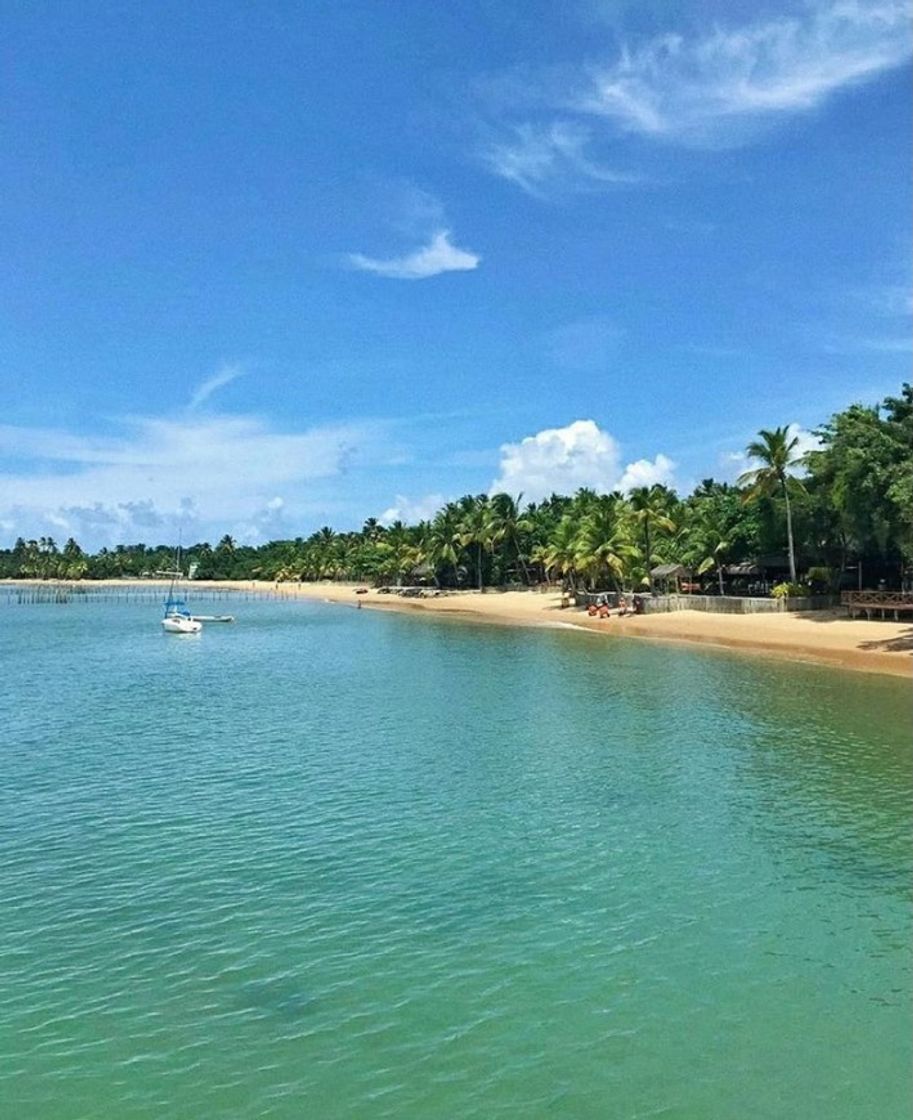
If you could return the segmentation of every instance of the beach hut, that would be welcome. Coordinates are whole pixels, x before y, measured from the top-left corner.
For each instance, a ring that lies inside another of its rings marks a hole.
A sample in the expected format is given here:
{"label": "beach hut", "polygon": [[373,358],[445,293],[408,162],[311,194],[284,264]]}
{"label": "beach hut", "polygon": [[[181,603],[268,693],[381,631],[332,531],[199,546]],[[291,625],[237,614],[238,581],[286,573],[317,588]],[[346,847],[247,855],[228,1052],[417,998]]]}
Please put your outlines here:
{"label": "beach hut", "polygon": [[723,569],[723,574],[730,582],[728,594],[733,595],[750,595],[758,593],[766,594],[767,585],[763,583],[763,569],[755,561],[747,561],[742,563],[726,565]]}
{"label": "beach hut", "polygon": [[679,589],[679,581],[689,576],[689,570],[679,564],[664,564],[650,570],[651,583],[658,581],[663,584],[663,594],[669,594],[669,585],[673,582],[676,593]]}
{"label": "beach hut", "polygon": [[766,554],[735,564],[726,565],[723,570],[725,576],[734,582],[730,594],[741,595],[768,595],[773,584],[789,579],[789,560],[785,554]]}
{"label": "beach hut", "polygon": [[436,572],[434,566],[428,563],[423,563],[416,566],[412,569],[410,574],[417,584],[426,585],[429,583],[436,583]]}

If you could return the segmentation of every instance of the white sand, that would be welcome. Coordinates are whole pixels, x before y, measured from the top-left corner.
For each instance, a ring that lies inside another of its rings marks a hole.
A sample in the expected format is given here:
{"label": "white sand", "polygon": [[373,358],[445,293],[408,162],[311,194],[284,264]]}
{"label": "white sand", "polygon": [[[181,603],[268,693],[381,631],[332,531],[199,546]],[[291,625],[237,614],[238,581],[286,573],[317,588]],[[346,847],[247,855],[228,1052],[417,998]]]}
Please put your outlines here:
{"label": "white sand", "polygon": [[[278,584],[282,594],[333,601],[355,608],[359,602],[366,608],[418,613],[426,612],[452,618],[512,625],[541,626],[570,625],[617,638],[634,638],[710,645],[793,659],[823,662],[855,670],[913,678],[913,615],[905,622],[852,620],[835,611],[741,615],[716,614],[689,610],[662,614],[596,619],[575,608],[561,609],[561,595],[530,591],[449,593],[438,598],[404,598],[371,590],[366,594],[355,596],[356,584],[328,583]],[[270,581],[197,581],[185,587],[216,587],[268,592],[278,587]],[[93,581],[92,586],[124,586],[123,580]],[[162,581],[141,581],[153,585]]]}
{"label": "white sand", "polygon": [[360,600],[365,608],[423,612],[505,624],[538,625],[570,624],[616,637],[631,637],[707,644],[792,658],[825,662],[851,669],[903,676],[913,679],[913,617],[907,622],[852,620],[837,611],[743,615],[716,614],[691,610],[645,616],[594,618],[575,608],[562,609],[560,595],[531,592],[462,592],[429,599],[403,598],[371,591],[356,597],[353,584],[312,583],[293,586],[296,594],[354,605]]}

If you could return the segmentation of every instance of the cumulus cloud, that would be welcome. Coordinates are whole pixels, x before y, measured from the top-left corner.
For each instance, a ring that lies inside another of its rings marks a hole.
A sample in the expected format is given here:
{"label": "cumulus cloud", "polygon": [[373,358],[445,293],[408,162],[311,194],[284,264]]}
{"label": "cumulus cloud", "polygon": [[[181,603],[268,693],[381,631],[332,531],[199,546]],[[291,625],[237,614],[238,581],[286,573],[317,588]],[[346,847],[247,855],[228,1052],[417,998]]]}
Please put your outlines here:
{"label": "cumulus cloud", "polygon": [[430,519],[447,503],[448,499],[440,493],[432,493],[416,499],[412,499],[402,495],[396,495],[393,505],[386,509],[378,518],[381,524],[388,526],[396,521],[401,521],[407,524],[413,524]]}
{"label": "cumulus cloud", "polygon": [[660,453],[653,461],[643,459],[622,468],[621,449],[616,439],[590,419],[575,421],[562,428],[545,429],[516,443],[506,443],[501,448],[500,474],[490,486],[490,492],[522,493],[527,500],[542,500],[554,492],[570,494],[583,486],[605,492],[659,482],[672,483],[675,463]]}
{"label": "cumulus cloud", "polygon": [[788,439],[796,438],[798,442],[795,450],[795,454],[800,455],[804,455],[811,451],[818,450],[822,447],[820,439],[812,432],[797,423],[793,423],[788,426]]}
{"label": "cumulus cloud", "polygon": [[369,421],[313,427],[303,431],[278,431],[259,417],[233,415],[195,416],[180,417],[135,417],[122,421],[120,434],[113,436],[83,436],[60,430],[0,425],[0,448],[7,465],[0,474],[0,516],[26,535],[36,535],[45,524],[104,543],[146,538],[153,531],[165,536],[178,525],[235,524],[252,527],[250,534],[264,535],[283,512],[284,500],[279,494],[290,490],[304,496],[318,481],[338,478],[349,468],[385,455],[385,426]]}
{"label": "cumulus cloud", "polygon": [[427,245],[403,257],[386,259],[372,258],[359,253],[350,254],[348,258],[351,265],[360,270],[395,279],[415,280],[429,278],[446,272],[475,270],[482,259],[477,254],[454,246],[450,240],[450,230],[435,231]]}
{"label": "cumulus cloud", "polygon": [[285,500],[277,495],[267,501],[259,508],[254,510],[252,515],[237,523],[230,531],[230,535],[237,541],[245,544],[256,545],[269,540],[282,539],[288,536],[288,528],[284,518]]}
{"label": "cumulus cloud", "polygon": [[619,482],[617,488],[625,492],[644,486],[650,487],[656,484],[670,485],[674,484],[674,475],[676,463],[660,452],[653,460],[641,459],[627,465]]}

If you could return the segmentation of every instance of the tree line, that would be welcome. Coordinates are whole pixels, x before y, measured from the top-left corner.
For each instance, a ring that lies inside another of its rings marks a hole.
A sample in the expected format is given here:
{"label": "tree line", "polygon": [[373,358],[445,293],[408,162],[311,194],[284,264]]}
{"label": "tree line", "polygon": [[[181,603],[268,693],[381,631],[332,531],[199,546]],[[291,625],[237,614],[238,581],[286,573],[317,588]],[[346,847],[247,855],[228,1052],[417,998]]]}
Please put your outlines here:
{"label": "tree line", "polygon": [[[327,526],[309,536],[246,547],[226,535],[214,546],[204,542],[182,549],[182,565],[199,579],[354,580],[379,584],[421,582],[447,587],[478,587],[561,581],[570,586],[597,588],[642,588],[651,585],[650,571],[663,564],[682,565],[699,581],[724,591],[727,568],[766,556],[782,556],[784,575],[795,588],[834,589],[849,582],[851,570],[896,587],[913,569],[913,391],[906,384],[898,397],[889,397],[876,407],[855,404],[833,416],[816,431],[820,446],[800,457],[797,440],[786,427],[763,429],[745,451],[754,464],[733,484],[706,479],[684,498],[662,484],[636,488],[626,495],[585,489],[532,503],[504,493],[469,495],[448,503],[432,517],[413,525],[369,518],[358,531],[338,532]],[[170,572],[175,562],[174,545],[124,544],[87,554],[72,537],[61,548],[51,536],[33,540],[18,539],[11,549],[0,550],[0,577],[74,580],[148,576]]]}

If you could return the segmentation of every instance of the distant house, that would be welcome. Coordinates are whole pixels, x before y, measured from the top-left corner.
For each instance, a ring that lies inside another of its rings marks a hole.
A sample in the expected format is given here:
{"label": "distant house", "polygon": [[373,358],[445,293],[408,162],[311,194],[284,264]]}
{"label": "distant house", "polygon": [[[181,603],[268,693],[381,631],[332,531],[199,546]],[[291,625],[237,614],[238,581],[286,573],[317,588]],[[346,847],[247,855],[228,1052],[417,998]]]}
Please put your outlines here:
{"label": "distant house", "polygon": [[767,595],[773,585],[789,579],[789,560],[785,554],[766,554],[744,562],[724,566],[723,573],[730,585],[729,593],[736,595]]}
{"label": "distant house", "polygon": [[682,581],[690,578],[690,571],[681,564],[662,564],[650,570],[651,582],[660,583],[664,593],[669,593],[670,585],[674,586],[674,590],[678,593]]}

